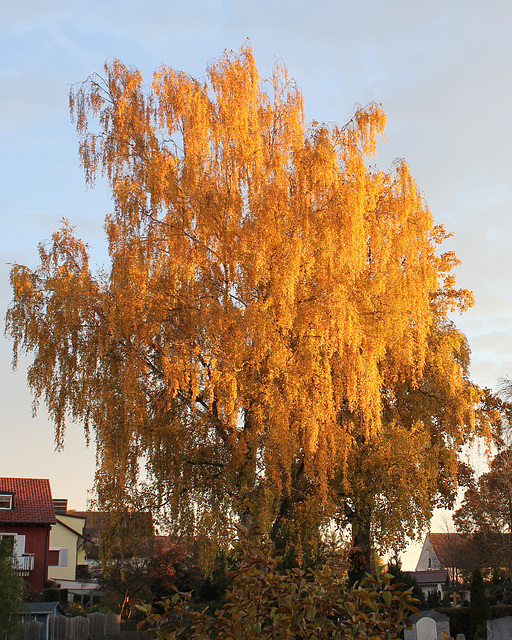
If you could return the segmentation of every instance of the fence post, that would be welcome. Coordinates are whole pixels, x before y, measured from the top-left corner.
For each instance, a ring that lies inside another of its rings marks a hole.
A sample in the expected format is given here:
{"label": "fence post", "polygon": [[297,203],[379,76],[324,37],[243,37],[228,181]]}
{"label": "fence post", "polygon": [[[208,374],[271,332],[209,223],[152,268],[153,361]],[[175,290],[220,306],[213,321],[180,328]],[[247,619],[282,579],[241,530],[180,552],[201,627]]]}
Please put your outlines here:
{"label": "fence post", "polygon": [[95,612],[88,615],[89,623],[89,634],[91,637],[98,636],[105,636],[105,615],[98,612]]}
{"label": "fence post", "polygon": [[121,615],[113,613],[105,614],[105,635],[111,635],[120,636],[120,623]]}
{"label": "fence post", "polygon": [[76,616],[78,617],[72,618],[73,624],[73,635],[70,636],[69,640],[88,640],[89,636],[89,632],[90,626],[88,618],[80,616]]}
{"label": "fence post", "polygon": [[61,616],[51,617],[49,621],[49,638],[46,640],[71,640],[69,637],[69,619],[65,617]]}

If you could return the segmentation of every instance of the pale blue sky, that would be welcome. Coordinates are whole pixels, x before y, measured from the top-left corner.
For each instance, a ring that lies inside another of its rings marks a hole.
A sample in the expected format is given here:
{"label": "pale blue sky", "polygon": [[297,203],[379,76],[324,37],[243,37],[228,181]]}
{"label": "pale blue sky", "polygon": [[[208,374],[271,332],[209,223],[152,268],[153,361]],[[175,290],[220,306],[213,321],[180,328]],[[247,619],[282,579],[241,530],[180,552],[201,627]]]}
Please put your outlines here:
{"label": "pale blue sky", "polygon": [[[427,3],[410,0],[326,0],[200,1],[66,0],[19,0],[15,3],[0,0],[0,164],[1,168],[0,213],[3,230],[0,242],[0,293],[4,311],[9,303],[8,264],[15,261],[35,266],[37,242],[48,239],[65,215],[91,247],[95,261],[104,259],[102,220],[112,208],[102,184],[87,192],[78,162],[76,136],[69,118],[67,96],[71,84],[85,79],[91,72],[101,72],[106,58],[113,57],[140,68],[149,84],[154,70],[163,63],[202,77],[208,60],[219,56],[224,49],[236,49],[250,37],[261,76],[269,76],[275,56],[283,60],[305,94],[307,120],[346,122],[356,103],[380,102],[388,116],[388,142],[380,148],[377,164],[387,169],[395,157],[405,157],[437,220],[456,234],[449,244],[462,261],[458,284],[475,291],[476,306],[456,322],[469,338],[473,353],[472,376],[479,385],[495,386],[499,375],[512,375],[512,253],[508,247],[512,229],[511,211],[512,85],[512,4],[507,0],[432,0]],[[70,429],[65,453],[54,453],[52,429],[43,412],[36,418],[31,418],[31,403],[22,366],[15,374],[10,371],[10,345],[4,338],[0,344],[2,421],[2,445],[0,449],[0,475],[50,477],[55,497],[68,497],[72,506],[84,508],[93,475],[94,451],[85,449],[79,425]]]}

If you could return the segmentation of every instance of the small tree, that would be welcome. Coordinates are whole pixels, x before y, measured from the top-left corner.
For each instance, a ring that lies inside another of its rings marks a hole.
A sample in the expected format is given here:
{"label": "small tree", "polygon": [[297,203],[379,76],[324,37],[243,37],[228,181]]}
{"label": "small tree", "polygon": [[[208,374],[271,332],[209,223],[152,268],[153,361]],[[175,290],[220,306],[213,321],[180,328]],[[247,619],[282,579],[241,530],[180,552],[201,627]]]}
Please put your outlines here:
{"label": "small tree", "polygon": [[420,585],[412,573],[402,571],[400,559],[396,558],[389,562],[388,567],[388,571],[394,578],[393,583],[402,583],[406,585],[408,589],[412,589],[411,595],[418,600],[420,608],[423,608],[425,604],[425,598]]}
{"label": "small tree", "polygon": [[[512,514],[510,508],[512,497],[512,448],[509,447],[499,452],[490,463],[488,472],[481,475],[477,482],[466,490],[462,506],[454,513],[454,521],[458,530],[462,533],[471,534],[472,538],[474,553],[477,559],[474,563],[485,569],[497,570],[506,569],[508,574],[512,576],[512,542],[510,534],[512,527]],[[508,413],[509,409],[503,405],[507,411],[506,416],[510,419]]]}
{"label": "small tree", "polygon": [[15,572],[13,565],[13,559],[12,546],[8,544],[8,541],[0,540],[0,638],[6,638],[8,633],[16,628],[20,614],[22,610],[25,592],[25,584],[22,578],[18,577]]}
{"label": "small tree", "polygon": [[486,622],[490,617],[490,607],[485,592],[482,574],[480,569],[477,565],[473,573],[470,592],[470,626],[472,638],[480,638],[484,637]]}
{"label": "small tree", "polygon": [[427,605],[428,609],[435,609],[441,605],[441,598],[439,590],[433,589],[428,591],[427,598]]}

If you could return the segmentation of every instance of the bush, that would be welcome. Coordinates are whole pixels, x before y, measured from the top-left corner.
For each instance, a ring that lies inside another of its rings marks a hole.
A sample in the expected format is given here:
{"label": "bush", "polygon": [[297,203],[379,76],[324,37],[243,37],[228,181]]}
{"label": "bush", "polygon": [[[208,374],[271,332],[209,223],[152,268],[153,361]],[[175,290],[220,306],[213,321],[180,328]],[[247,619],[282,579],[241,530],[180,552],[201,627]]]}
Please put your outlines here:
{"label": "bush", "polygon": [[512,605],[508,604],[506,605],[496,605],[490,607],[491,611],[491,619],[495,619],[507,616],[512,616]]}
{"label": "bush", "polygon": [[458,607],[439,608],[438,611],[449,618],[450,630],[450,636],[454,638],[459,634],[464,634],[468,640],[470,637],[470,620],[469,607],[463,606]]}
{"label": "bush", "polygon": [[193,640],[238,638],[242,640],[273,640],[297,637],[305,639],[326,640],[333,638],[358,640],[374,637],[390,640],[397,638],[408,624],[407,616],[409,612],[417,612],[416,601],[411,594],[412,589],[402,590],[399,584],[392,584],[393,576],[383,572],[375,577],[369,576],[360,583],[347,589],[334,561],[319,569],[304,571],[297,568],[283,571],[271,545],[250,540],[241,540],[233,544],[238,563],[223,607],[213,614],[207,610],[192,611],[190,594],[178,593],[157,603],[156,607],[148,604],[137,606],[145,615],[147,620],[138,627],[149,626],[149,632],[161,640],[189,639]]}
{"label": "bush", "polygon": [[441,596],[439,590],[435,589],[428,591],[427,596],[427,609],[435,609],[441,605]]}
{"label": "bush", "polygon": [[60,601],[60,589],[56,587],[52,587],[43,589],[42,594],[42,602],[53,602]]}
{"label": "bush", "polygon": [[470,591],[470,616],[471,638],[482,638],[486,636],[486,621],[491,618],[490,607],[485,592],[482,574],[478,565],[473,573]]}

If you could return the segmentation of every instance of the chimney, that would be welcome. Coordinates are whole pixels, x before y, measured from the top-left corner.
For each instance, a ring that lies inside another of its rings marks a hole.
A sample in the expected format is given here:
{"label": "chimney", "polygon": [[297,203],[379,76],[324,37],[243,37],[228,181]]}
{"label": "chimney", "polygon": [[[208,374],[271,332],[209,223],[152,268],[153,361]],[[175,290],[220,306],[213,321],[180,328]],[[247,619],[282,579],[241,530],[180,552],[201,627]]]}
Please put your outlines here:
{"label": "chimney", "polygon": [[67,499],[55,499],[54,497],[53,501],[54,509],[56,514],[65,515],[67,511]]}

